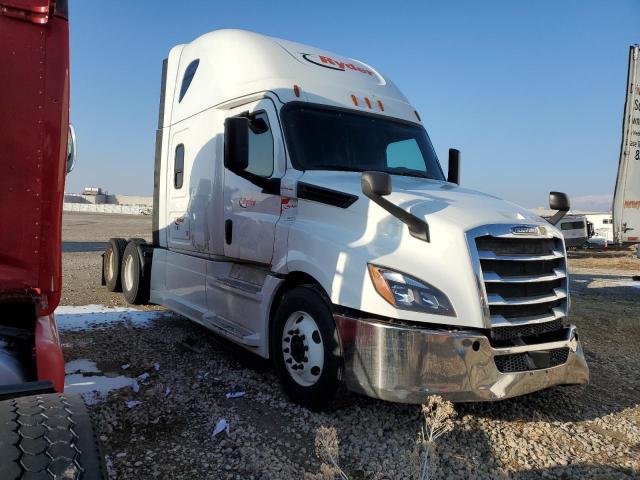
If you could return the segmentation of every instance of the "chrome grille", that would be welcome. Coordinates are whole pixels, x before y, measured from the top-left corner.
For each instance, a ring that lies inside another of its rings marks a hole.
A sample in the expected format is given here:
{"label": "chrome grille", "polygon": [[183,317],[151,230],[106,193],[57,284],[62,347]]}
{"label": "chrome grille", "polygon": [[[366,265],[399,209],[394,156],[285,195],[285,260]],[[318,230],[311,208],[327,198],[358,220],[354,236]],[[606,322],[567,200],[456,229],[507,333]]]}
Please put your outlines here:
{"label": "chrome grille", "polygon": [[568,299],[566,261],[562,240],[547,234],[538,236],[530,235],[522,236],[511,233],[511,225],[497,225],[478,228],[469,233],[469,243],[487,306],[488,325],[491,329],[493,338],[504,340],[547,333],[561,329],[567,312]]}
{"label": "chrome grille", "polygon": [[555,367],[563,364],[567,362],[569,353],[569,348],[563,347],[547,351],[539,352],[528,352],[495,356],[494,359],[497,369],[503,373],[510,373],[527,371]]}

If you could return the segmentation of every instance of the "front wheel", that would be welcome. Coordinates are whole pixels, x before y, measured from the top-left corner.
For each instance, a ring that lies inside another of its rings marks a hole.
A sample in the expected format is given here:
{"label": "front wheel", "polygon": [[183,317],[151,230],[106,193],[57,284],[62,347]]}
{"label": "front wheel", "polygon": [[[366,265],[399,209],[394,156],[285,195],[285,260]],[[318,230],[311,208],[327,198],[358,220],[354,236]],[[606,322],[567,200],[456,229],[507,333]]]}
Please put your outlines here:
{"label": "front wheel", "polygon": [[271,335],[271,350],[275,370],[281,381],[287,394],[293,401],[313,410],[319,410],[325,407],[334,396],[340,382],[340,369],[341,361],[338,334],[329,303],[314,286],[301,286],[294,288],[285,294],[276,312]]}

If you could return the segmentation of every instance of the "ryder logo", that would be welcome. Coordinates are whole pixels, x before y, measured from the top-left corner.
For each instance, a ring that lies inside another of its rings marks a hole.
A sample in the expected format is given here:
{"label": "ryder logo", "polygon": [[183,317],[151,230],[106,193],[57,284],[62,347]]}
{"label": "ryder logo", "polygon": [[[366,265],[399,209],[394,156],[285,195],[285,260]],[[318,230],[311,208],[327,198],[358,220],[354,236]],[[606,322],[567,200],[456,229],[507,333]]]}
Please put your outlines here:
{"label": "ryder logo", "polygon": [[369,69],[356,65],[353,63],[347,63],[337,59],[324,55],[301,53],[302,57],[308,62],[322,67],[340,71],[352,71],[357,72],[371,76],[373,76],[373,72]]}

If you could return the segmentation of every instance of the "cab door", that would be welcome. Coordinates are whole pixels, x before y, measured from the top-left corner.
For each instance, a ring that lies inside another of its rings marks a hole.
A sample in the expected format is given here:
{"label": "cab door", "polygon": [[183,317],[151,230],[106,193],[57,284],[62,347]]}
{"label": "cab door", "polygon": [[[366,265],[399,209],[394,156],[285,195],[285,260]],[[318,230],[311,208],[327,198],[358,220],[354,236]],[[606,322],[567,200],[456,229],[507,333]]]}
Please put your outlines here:
{"label": "cab door", "polygon": [[266,264],[270,264],[273,256],[276,224],[280,217],[281,203],[279,180],[284,175],[285,163],[284,146],[278,119],[273,101],[268,98],[251,104],[241,106],[230,111],[230,116],[247,116],[250,120],[250,125],[259,125],[259,128],[249,127],[248,150],[249,163],[246,171],[265,179],[269,179],[266,187],[246,179],[227,169],[224,170],[224,255],[236,259]]}

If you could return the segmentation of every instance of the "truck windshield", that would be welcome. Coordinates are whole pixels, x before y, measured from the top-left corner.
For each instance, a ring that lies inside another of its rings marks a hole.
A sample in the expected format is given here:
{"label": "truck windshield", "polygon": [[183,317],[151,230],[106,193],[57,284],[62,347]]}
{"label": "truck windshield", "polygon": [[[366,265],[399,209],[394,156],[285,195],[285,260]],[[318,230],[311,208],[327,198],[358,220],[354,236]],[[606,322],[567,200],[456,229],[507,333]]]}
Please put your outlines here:
{"label": "truck windshield", "polygon": [[288,145],[294,167],[303,170],[382,171],[392,174],[444,180],[444,176],[433,148],[424,128],[418,125],[389,119],[379,116],[355,113],[342,110],[314,106],[294,105],[285,109],[284,122]]}

